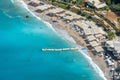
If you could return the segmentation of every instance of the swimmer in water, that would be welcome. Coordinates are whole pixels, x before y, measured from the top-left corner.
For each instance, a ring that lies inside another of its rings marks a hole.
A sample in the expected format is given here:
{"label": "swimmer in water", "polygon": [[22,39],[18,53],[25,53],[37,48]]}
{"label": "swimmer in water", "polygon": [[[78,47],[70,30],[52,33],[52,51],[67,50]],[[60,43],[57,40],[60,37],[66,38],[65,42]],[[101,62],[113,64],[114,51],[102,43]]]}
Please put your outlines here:
{"label": "swimmer in water", "polygon": [[29,18],[28,14],[27,16],[26,14],[25,18]]}

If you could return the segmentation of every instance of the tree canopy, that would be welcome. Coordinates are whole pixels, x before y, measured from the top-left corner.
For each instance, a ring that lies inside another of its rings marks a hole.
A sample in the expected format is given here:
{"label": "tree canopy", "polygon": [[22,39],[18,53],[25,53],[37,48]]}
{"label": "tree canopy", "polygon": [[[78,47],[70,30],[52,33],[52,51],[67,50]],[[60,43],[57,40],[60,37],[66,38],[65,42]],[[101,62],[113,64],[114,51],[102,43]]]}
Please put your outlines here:
{"label": "tree canopy", "polygon": [[105,0],[106,3],[110,6],[112,10],[116,11],[120,11],[120,0]]}

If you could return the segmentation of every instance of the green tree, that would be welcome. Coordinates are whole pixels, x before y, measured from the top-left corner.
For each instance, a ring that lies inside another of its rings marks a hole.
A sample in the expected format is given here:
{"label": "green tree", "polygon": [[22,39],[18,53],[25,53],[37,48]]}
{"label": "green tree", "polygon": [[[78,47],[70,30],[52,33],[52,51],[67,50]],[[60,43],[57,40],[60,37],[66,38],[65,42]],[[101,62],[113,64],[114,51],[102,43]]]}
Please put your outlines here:
{"label": "green tree", "polygon": [[107,31],[108,35],[108,37],[111,41],[115,36],[115,34],[113,32],[109,31]]}
{"label": "green tree", "polygon": [[111,4],[111,0],[105,0],[108,5],[110,5]]}
{"label": "green tree", "polygon": [[120,11],[120,4],[112,4],[112,9],[116,11]]}

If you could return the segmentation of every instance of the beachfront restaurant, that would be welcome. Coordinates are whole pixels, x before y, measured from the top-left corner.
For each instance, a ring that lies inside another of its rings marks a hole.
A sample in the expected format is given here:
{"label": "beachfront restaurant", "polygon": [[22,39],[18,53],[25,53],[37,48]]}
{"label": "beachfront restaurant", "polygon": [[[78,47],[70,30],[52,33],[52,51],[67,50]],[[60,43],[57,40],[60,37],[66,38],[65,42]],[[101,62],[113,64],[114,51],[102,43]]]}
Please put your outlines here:
{"label": "beachfront restaurant", "polygon": [[99,46],[99,42],[98,44],[97,41],[92,41],[88,43],[90,45],[87,45],[87,48],[92,51],[95,56],[97,53],[98,52],[99,52],[98,48],[97,47],[95,52],[95,47]]}
{"label": "beachfront restaurant", "polygon": [[103,31],[103,29],[99,27],[95,26],[97,27],[92,27],[92,28],[94,32],[94,34],[97,34],[95,35],[99,34],[106,35],[105,31]]}
{"label": "beachfront restaurant", "polygon": [[105,2],[101,2],[100,0],[85,0],[86,4],[92,7],[98,8],[96,9],[102,8],[106,6],[107,6]]}
{"label": "beachfront restaurant", "polygon": [[52,17],[54,16],[58,16],[59,14],[64,12],[64,9],[60,8],[56,8],[54,9],[50,9],[46,14]]}
{"label": "beachfront restaurant", "polygon": [[88,24],[92,30],[95,35],[99,34],[106,35],[105,30],[104,32],[103,28],[97,26],[95,22],[90,21],[86,21],[86,24]]}
{"label": "beachfront restaurant", "polygon": [[93,34],[91,29],[89,28],[85,29],[84,30],[85,36],[88,36]]}
{"label": "beachfront restaurant", "polygon": [[[85,24],[89,25],[89,29],[91,29],[92,33],[97,39],[97,40],[101,41],[105,41],[106,37],[106,35],[105,31],[102,31],[104,30],[100,27],[96,26],[96,24],[95,23],[90,21],[86,21],[87,23]],[[86,31],[86,35],[90,35],[88,34],[87,33],[89,32]]]}
{"label": "beachfront restaurant", "polygon": [[83,26],[81,21],[77,21],[73,23],[75,27],[76,26],[77,26],[82,30],[85,28],[84,25]]}
{"label": "beachfront restaurant", "polygon": [[65,16],[64,19],[65,22],[68,23],[72,22],[73,18],[73,16]]}
{"label": "beachfront restaurant", "polygon": [[93,41],[89,42],[90,46],[94,48],[94,47],[99,46],[99,43],[96,41]]}
{"label": "beachfront restaurant", "polygon": [[95,41],[96,39],[94,35],[91,35],[87,36],[87,41],[92,42],[90,41]]}
{"label": "beachfront restaurant", "polygon": [[70,22],[76,21],[81,19],[81,16],[69,11],[67,11],[65,12],[66,16],[63,17],[65,22],[69,23]]}
{"label": "beachfront restaurant", "polygon": [[65,13],[61,13],[56,15],[59,19],[63,19],[66,15]]}
{"label": "beachfront restaurant", "polygon": [[103,49],[101,46],[98,46],[94,47],[96,53],[102,55],[103,55],[104,50]]}
{"label": "beachfront restaurant", "polygon": [[76,21],[81,20],[81,16],[76,14],[74,14],[73,17],[74,17],[73,20]]}
{"label": "beachfront restaurant", "polygon": [[40,0],[33,0],[29,2],[28,5],[30,5],[34,7],[35,7],[39,6],[40,2]]}
{"label": "beachfront restaurant", "polygon": [[106,41],[105,46],[107,49],[107,50],[111,52],[110,54],[111,54],[115,57],[113,58],[120,59],[120,42],[119,41],[115,41],[113,40],[111,41]]}
{"label": "beachfront restaurant", "polygon": [[47,10],[52,7],[52,5],[46,4],[36,7],[36,10],[35,11],[39,13],[43,12],[43,11]]}

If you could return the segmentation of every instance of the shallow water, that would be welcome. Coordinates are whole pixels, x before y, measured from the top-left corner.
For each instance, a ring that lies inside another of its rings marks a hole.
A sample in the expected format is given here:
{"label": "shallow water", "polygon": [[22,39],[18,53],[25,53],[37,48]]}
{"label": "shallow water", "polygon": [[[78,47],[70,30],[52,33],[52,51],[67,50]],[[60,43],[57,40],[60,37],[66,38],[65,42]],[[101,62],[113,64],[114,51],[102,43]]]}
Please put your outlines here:
{"label": "shallow water", "polygon": [[[42,53],[41,48],[56,48],[71,47],[73,46],[59,36],[48,26],[42,21],[41,21],[37,19],[28,12],[28,11],[21,7],[13,4],[10,0],[0,0],[0,80],[103,80],[97,72],[96,72],[88,61],[80,52],[76,51],[55,52],[43,52]],[[26,14],[30,16],[29,20],[25,18]]]}

